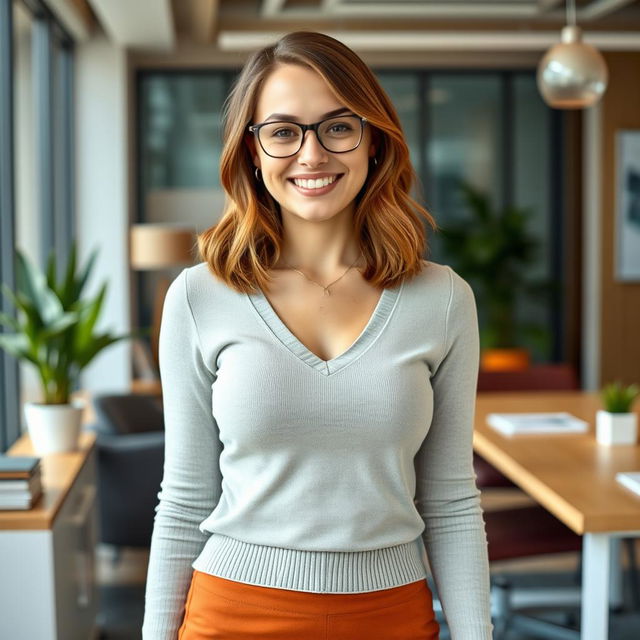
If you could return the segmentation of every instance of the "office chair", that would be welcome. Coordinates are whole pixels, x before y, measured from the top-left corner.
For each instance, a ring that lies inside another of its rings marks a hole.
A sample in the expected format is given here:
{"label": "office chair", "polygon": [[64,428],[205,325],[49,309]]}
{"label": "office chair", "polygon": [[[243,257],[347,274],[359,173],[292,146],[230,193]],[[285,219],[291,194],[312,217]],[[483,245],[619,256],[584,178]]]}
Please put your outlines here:
{"label": "office chair", "polygon": [[145,548],[150,546],[157,496],[162,478],[164,459],[164,419],[160,400],[152,395],[136,394],[95,395],[93,403],[97,420],[90,428],[98,433],[96,442],[97,456],[99,520],[99,542],[114,546],[115,555],[114,562],[120,557],[121,547]]}
{"label": "office chair", "polygon": [[[485,512],[484,516],[488,542],[489,562],[502,560],[521,559],[536,556],[581,551],[582,547],[582,539],[542,507],[536,505]],[[539,637],[567,640],[579,640],[580,632],[569,623],[573,622],[571,615],[566,625],[554,623],[521,613],[516,613],[511,603],[513,586],[507,575],[492,573],[491,582],[495,640],[500,640],[505,637],[507,632],[512,630],[532,634]],[[558,602],[538,604],[533,608],[558,608]],[[579,561],[575,576],[576,585],[580,585],[581,565]]]}

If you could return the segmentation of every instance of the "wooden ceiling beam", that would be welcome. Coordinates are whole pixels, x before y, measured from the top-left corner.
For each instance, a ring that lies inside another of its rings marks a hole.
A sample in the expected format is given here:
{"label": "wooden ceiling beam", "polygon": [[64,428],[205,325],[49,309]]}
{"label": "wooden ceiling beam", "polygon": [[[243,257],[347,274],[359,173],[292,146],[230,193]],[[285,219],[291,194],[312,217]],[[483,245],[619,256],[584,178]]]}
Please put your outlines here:
{"label": "wooden ceiling beam", "polygon": [[180,0],[182,7],[183,17],[186,22],[185,27],[194,40],[199,43],[208,44],[215,42],[219,24],[219,0]]}

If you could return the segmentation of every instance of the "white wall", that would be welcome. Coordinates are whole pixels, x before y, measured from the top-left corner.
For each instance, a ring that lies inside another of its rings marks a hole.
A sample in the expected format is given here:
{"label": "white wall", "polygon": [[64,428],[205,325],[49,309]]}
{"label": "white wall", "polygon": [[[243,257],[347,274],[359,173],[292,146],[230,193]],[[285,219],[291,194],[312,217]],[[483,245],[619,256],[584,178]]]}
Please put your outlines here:
{"label": "white wall", "polygon": [[[80,261],[83,265],[93,248],[98,247],[99,253],[91,279],[87,286],[87,294],[95,294],[104,280],[108,280],[108,289],[97,331],[108,331],[119,335],[130,331],[128,248],[127,174],[128,170],[126,114],[127,86],[126,52],[99,35],[79,45],[76,51],[76,81],[75,94],[76,116],[76,183],[77,231]],[[81,387],[92,392],[123,391],[130,389],[130,341],[126,340],[110,346],[100,352],[82,376]]]}

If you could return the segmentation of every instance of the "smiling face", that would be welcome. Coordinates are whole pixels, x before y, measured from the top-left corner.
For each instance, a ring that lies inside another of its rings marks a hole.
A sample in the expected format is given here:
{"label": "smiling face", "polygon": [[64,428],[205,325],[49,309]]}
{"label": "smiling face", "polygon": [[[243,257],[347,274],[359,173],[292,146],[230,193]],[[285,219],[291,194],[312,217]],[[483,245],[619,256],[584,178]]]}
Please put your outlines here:
{"label": "smiling face", "polygon": [[[361,143],[356,149],[343,153],[332,153],[321,146],[314,131],[306,131],[302,147],[295,155],[284,158],[274,158],[266,154],[255,137],[250,140],[254,164],[261,169],[262,179],[267,190],[280,205],[283,216],[292,215],[311,221],[327,220],[337,215],[352,215],[355,204],[354,200],[366,180],[370,156],[375,154],[369,126],[365,124]],[[257,124],[267,121],[286,120],[303,124],[315,123],[337,112],[352,114],[335,96],[321,76],[313,70],[294,64],[285,64],[277,67],[266,79],[259,95],[252,121]],[[276,132],[281,136],[287,132]]]}

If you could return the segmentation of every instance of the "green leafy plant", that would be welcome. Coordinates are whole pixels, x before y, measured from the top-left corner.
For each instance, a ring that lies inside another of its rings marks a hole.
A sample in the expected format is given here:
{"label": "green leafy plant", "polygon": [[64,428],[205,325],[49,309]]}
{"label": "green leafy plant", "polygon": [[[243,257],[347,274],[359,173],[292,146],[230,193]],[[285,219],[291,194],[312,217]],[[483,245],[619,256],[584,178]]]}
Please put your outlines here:
{"label": "green leafy plant", "polygon": [[511,206],[499,211],[492,208],[488,195],[461,180],[459,186],[472,218],[446,224],[440,231],[445,250],[452,259],[457,272],[470,283],[483,307],[485,321],[481,323],[480,333],[481,347],[486,348],[511,348],[519,346],[520,335],[526,336],[543,350],[547,346],[548,332],[538,324],[519,321],[516,316],[518,296],[523,294],[539,298],[548,295],[554,285],[545,280],[533,281],[528,276],[537,259],[540,243],[526,228],[531,215],[530,209]]}
{"label": "green leafy plant", "polygon": [[611,413],[630,413],[632,405],[640,394],[640,386],[633,384],[626,386],[622,385],[620,381],[617,381],[606,385],[602,389],[602,398],[605,410]]}
{"label": "green leafy plant", "polygon": [[37,370],[41,384],[45,404],[68,404],[71,393],[80,373],[93,359],[102,350],[115,342],[140,335],[136,333],[115,336],[110,333],[96,333],[95,326],[101,311],[108,285],[104,282],[94,299],[83,299],[82,292],[98,253],[94,250],[83,269],[76,272],[76,247],[74,242],[70,252],[64,275],[57,281],[54,252],[49,253],[46,274],[36,268],[20,250],[16,251],[16,292],[12,291],[6,284],[2,283],[2,291],[19,312],[18,319],[0,312],[0,324],[10,328],[14,333],[0,333],[0,346],[17,359],[31,363]]}

